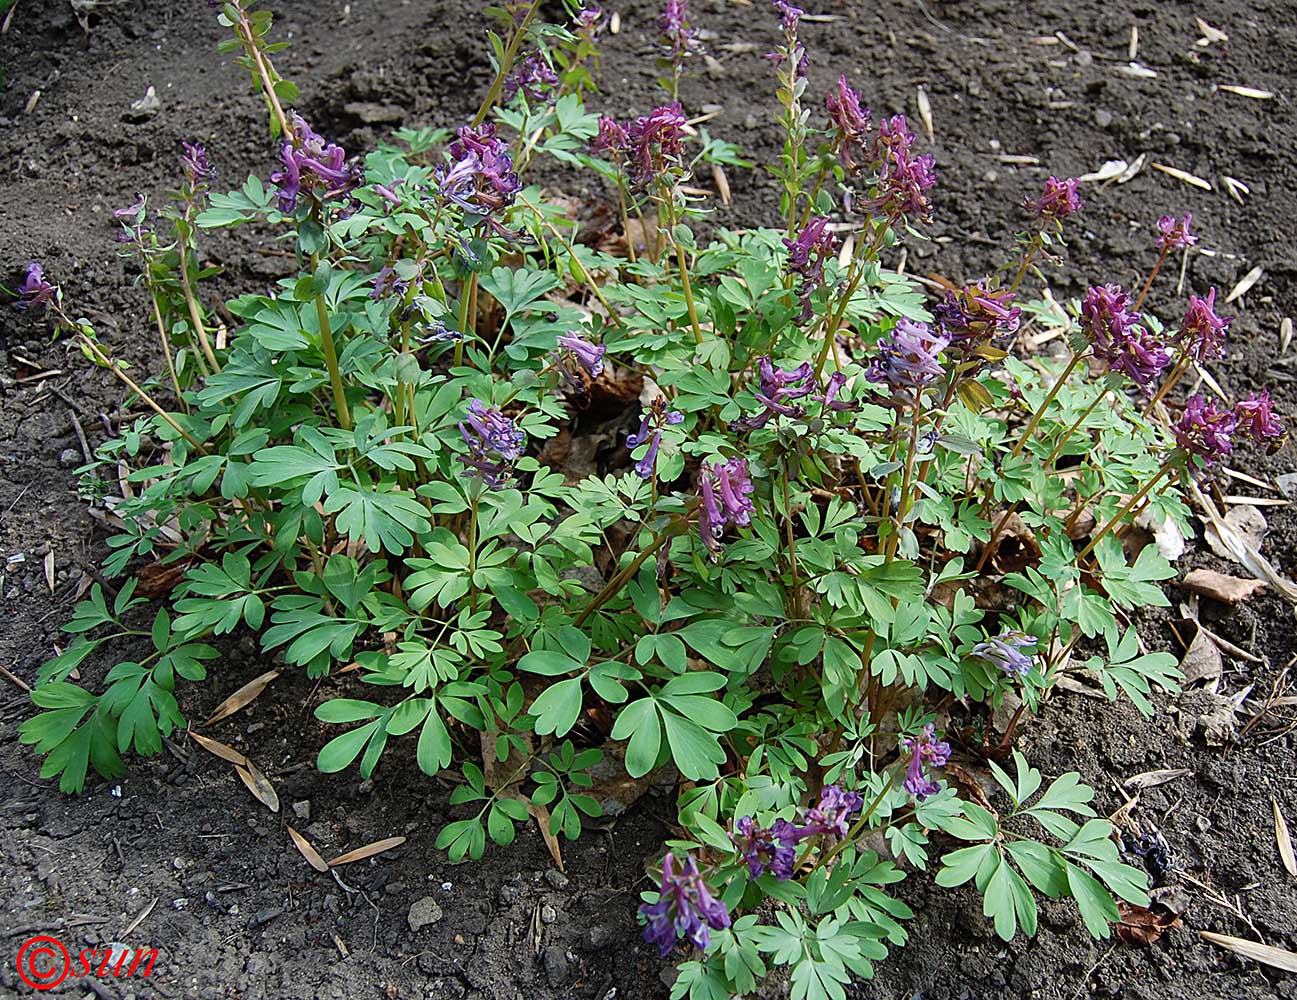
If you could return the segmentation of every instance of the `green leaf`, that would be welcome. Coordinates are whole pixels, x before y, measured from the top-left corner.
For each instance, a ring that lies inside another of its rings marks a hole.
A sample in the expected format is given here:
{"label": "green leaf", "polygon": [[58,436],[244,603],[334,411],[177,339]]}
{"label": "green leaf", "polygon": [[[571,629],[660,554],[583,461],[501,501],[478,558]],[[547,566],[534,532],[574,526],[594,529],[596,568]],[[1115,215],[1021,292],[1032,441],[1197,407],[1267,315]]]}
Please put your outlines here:
{"label": "green leaf", "polygon": [[662,731],[657,705],[652,697],[643,697],[629,704],[619,713],[610,736],[616,740],[629,740],[626,750],[625,763],[628,774],[633,778],[639,778],[651,771],[657,764],[661,749]]}
{"label": "green leaf", "polygon": [[531,703],[530,712],[536,716],[535,731],[538,735],[564,736],[572,729],[580,715],[583,701],[581,678],[573,677],[551,684]]}

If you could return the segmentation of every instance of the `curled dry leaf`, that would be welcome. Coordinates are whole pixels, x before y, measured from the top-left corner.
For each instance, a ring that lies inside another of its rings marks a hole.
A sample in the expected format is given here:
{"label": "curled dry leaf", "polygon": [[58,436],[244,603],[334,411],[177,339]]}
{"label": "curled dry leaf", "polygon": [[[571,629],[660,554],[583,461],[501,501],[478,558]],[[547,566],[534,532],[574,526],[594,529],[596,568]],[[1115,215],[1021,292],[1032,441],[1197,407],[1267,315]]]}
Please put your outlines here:
{"label": "curled dry leaf", "polygon": [[287,829],[296,847],[313,869],[322,873],[327,872],[329,867],[322,857],[304,836],[290,825]]}
{"label": "curled dry leaf", "polygon": [[1231,290],[1225,300],[1225,304],[1230,304],[1245,294],[1258,283],[1265,273],[1261,266],[1257,265],[1247,272]]}
{"label": "curled dry leaf", "polygon": [[1162,769],[1145,772],[1133,776],[1122,782],[1126,788],[1141,789],[1155,787],[1194,773],[1191,769],[1178,768],[1176,769]]}
{"label": "curled dry leaf", "polygon": [[[1259,550],[1268,531],[1268,527],[1265,517],[1257,506],[1250,504],[1238,504],[1227,511],[1223,519],[1224,524],[1232,528],[1253,548]],[[1214,523],[1209,523],[1206,528],[1205,536],[1211,550],[1219,556],[1241,563],[1234,551],[1225,541]]]}
{"label": "curled dry leaf", "polygon": [[1202,48],[1214,43],[1228,41],[1228,35],[1223,31],[1209,24],[1200,17],[1195,17],[1196,25],[1203,36],[1195,43]]}
{"label": "curled dry leaf", "polygon": [[219,704],[203,725],[209,726],[240,711],[258,697],[269,683],[279,675],[280,670],[271,670],[260,675],[240,688]]}
{"label": "curled dry leaf", "polygon": [[201,747],[216,756],[238,766],[244,766],[248,763],[247,758],[242,753],[222,742],[203,736],[192,731],[187,734]]}
{"label": "curled dry leaf", "polygon": [[1167,930],[1180,924],[1180,919],[1176,914],[1129,904],[1124,901],[1118,900],[1119,921],[1116,934],[1120,940],[1129,945],[1147,947],[1155,943]]}
{"label": "curled dry leaf", "polygon": [[1237,604],[1266,586],[1263,581],[1254,579],[1249,580],[1231,576],[1207,569],[1196,569],[1189,572],[1181,583],[1182,587],[1192,592],[1231,604]]}
{"label": "curled dry leaf", "polygon": [[1276,841],[1281,860],[1285,869],[1290,875],[1297,876],[1297,860],[1294,856],[1293,845],[1286,821],[1277,800],[1272,799]]}
{"label": "curled dry leaf", "polygon": [[1209,191],[1214,190],[1210,182],[1198,176],[1175,167],[1153,161],[1152,167],[1178,180],[1196,187]]}
{"label": "curled dry leaf", "polygon": [[1266,100],[1274,98],[1275,94],[1270,91],[1239,85],[1221,85],[1218,89],[1240,96],[1260,100]]}
{"label": "curled dry leaf", "polygon": [[259,801],[274,813],[279,813],[280,803],[277,793],[267,777],[253,761],[245,759],[245,763],[235,765],[236,772],[245,785]]}
{"label": "curled dry leaf", "polygon": [[1101,182],[1115,179],[1121,176],[1129,167],[1129,163],[1124,160],[1108,160],[1097,171],[1080,176],[1078,180],[1082,182]]}
{"label": "curled dry leaf", "polygon": [[1186,687],[1200,683],[1215,691],[1221,675],[1223,662],[1220,650],[1207,633],[1196,621],[1187,620],[1183,626],[1193,628],[1194,634],[1188,645],[1180,665]]}
{"label": "curled dry leaf", "polygon": [[366,859],[404,844],[407,838],[403,836],[395,836],[380,840],[341,854],[327,862],[328,867],[335,867]]}
{"label": "curled dry leaf", "polygon": [[1297,954],[1290,951],[1248,940],[1206,931],[1199,931],[1199,935],[1203,940],[1228,950],[1242,957],[1292,973],[1297,973]]}
{"label": "curled dry leaf", "polygon": [[919,115],[929,142],[934,141],[934,126],[930,102],[925,89],[921,85],[917,91],[917,106]]}
{"label": "curled dry leaf", "polygon": [[551,829],[551,815],[546,807],[530,801],[525,802],[527,810],[532,816],[557,868],[561,872],[565,872],[565,866],[557,836]]}

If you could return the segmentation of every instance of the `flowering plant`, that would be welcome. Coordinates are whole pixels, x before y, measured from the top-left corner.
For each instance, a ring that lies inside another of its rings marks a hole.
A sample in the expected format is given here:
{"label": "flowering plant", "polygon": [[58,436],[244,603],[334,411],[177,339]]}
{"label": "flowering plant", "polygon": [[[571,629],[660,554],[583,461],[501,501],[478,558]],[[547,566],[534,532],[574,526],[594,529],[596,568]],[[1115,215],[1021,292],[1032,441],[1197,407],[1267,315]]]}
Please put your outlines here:
{"label": "flowering plant", "polygon": [[[683,959],[673,997],[748,994],[772,965],[789,967],[794,997],[830,998],[908,937],[897,882],[938,860],[940,885],[974,883],[1000,936],[1037,929],[1037,895],[1074,898],[1089,930],[1107,936],[1120,899],[1146,904],[1147,876],[1128,864],[1076,773],[1045,781],[1013,744],[1019,723],[1067,674],[1086,673],[1151,715],[1153,688],[1176,690],[1175,658],[1139,650],[1128,612],[1168,602],[1156,584],[1174,571],[1128,531],[1136,514],[1189,530],[1178,484],[1212,476],[1217,460],[1245,438],[1272,443],[1284,432],[1264,393],[1230,407],[1197,396],[1173,406],[1167,395],[1190,368],[1220,355],[1230,321],[1216,314],[1214,292],[1193,299],[1178,330],[1142,311],[1156,268],[1138,296],[1102,283],[1069,308],[1026,298],[1024,282],[1061,252],[1070,217],[1083,210],[1076,182],[1049,178],[1001,272],[928,296],[886,259],[936,211],[936,166],[902,116],[874,118],[845,77],[818,105],[808,104],[798,8],[775,0],[785,42],[772,57],[785,128],[780,228],[698,235],[704,210],[685,182],[704,164],[740,165],[736,149],[693,127],[674,91],[699,38],[683,1],[668,3],[662,24],[671,100],[626,123],[588,111],[598,13],[574,10],[571,25],[539,25],[536,1],[508,4],[491,48],[497,75],[477,116],[453,130],[409,130],[360,159],[280,106],[294,92],[272,69],[268,17],[232,1],[220,13],[265,99],[279,145],[276,172],[221,195],[206,150],[186,147],[179,206],[153,216],[142,202],[121,213],[127,251],[140,259],[169,373],[162,385],[137,383],[35,263],[19,289],[21,306],[42,311],[151,410],[86,468],[87,485],[118,527],[104,570],[115,578],[150,560],[172,568],[178,581],[148,627],[134,575],[110,599],[97,584],[67,627],[75,641],[44,666],[22,734],[66,791],[123,771],[126,750],[154,753],[183,720],[175,682],[202,680],[219,653],[208,640],[246,627],[286,666],[329,682],[315,717],[340,730],[318,751],[320,769],[371,775],[408,744],[424,773],[461,775],[438,845],[458,860],[511,841],[530,813],[570,839],[612,803],[595,775],[610,762],[631,778],[678,781],[678,829],[641,909],[648,942]],[[203,300],[196,242],[201,232],[250,224],[291,237],[299,273],[225,303],[235,327],[219,340]],[[621,227],[594,246],[527,176],[538,156],[602,176]],[[110,669],[98,694],[68,680],[116,644],[144,642],[153,650]],[[984,794],[961,795],[944,771],[955,757],[989,778]],[[1160,258],[1193,242],[1189,217],[1158,222]],[[1056,361],[1027,351],[1025,332],[1059,330],[1070,350]],[[1014,721],[995,733],[993,711],[1009,703]],[[135,490],[112,493],[122,466]]]}

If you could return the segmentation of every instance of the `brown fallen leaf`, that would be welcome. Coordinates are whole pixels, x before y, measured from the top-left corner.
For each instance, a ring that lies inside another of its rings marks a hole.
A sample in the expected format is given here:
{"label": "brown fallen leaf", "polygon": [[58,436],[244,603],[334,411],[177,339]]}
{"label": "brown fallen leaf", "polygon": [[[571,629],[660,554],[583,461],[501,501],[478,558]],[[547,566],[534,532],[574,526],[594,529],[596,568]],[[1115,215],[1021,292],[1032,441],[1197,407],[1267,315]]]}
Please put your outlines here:
{"label": "brown fallen leaf", "polygon": [[188,734],[199,746],[218,757],[239,766],[245,766],[249,761],[242,753],[222,742],[203,736],[190,730]]}
{"label": "brown fallen leaf", "polygon": [[267,777],[253,761],[245,759],[243,765],[235,764],[235,770],[239,777],[257,799],[274,813],[279,813],[280,803],[277,793]]}
{"label": "brown fallen leaf", "polygon": [[1117,937],[1128,945],[1147,947],[1153,944],[1169,929],[1181,923],[1179,917],[1171,912],[1164,913],[1131,904],[1118,900],[1118,910],[1120,918],[1117,928]]}
{"label": "brown fallen leaf", "polygon": [[551,816],[546,807],[527,800],[526,808],[533,817],[559,872],[565,872],[565,867],[557,835],[551,831]]}
{"label": "brown fallen leaf", "polygon": [[1187,686],[1202,682],[1206,686],[1213,687],[1218,683],[1222,673],[1223,660],[1219,648],[1196,622],[1188,620],[1185,627],[1194,627],[1194,637],[1189,643],[1180,665],[1181,670],[1184,675],[1184,685]]}
{"label": "brown fallen leaf", "polygon": [[1297,860],[1294,856],[1294,851],[1289,831],[1283,814],[1277,801],[1272,799],[1277,846],[1284,868],[1290,875],[1297,876]]}
{"label": "brown fallen leaf", "polygon": [[329,871],[329,866],[306,838],[290,825],[287,829],[296,847],[313,869],[321,873]]}
{"label": "brown fallen leaf", "polygon": [[1230,604],[1238,604],[1266,586],[1265,582],[1254,579],[1242,579],[1206,569],[1196,569],[1189,572],[1181,583],[1185,589]]}
{"label": "brown fallen leaf", "polygon": [[260,675],[240,688],[219,704],[210,717],[202,725],[209,726],[236,713],[256,699],[270,682],[280,675],[280,670],[270,670]]}
{"label": "brown fallen leaf", "polygon": [[1126,788],[1142,789],[1155,787],[1194,773],[1191,769],[1179,768],[1177,769],[1162,769],[1145,772],[1133,776],[1122,782]]}
{"label": "brown fallen leaf", "polygon": [[[1232,528],[1252,547],[1260,551],[1268,530],[1268,526],[1264,515],[1257,506],[1250,504],[1240,504],[1232,507],[1224,514],[1223,522]],[[1217,555],[1236,562],[1240,561],[1235,552],[1222,538],[1215,525],[1209,522],[1206,527],[1204,534],[1210,548]]]}
{"label": "brown fallen leaf", "polygon": [[395,836],[374,842],[344,853],[326,862],[329,867],[335,867],[366,859],[399,846],[405,842],[407,838],[403,836]]}
{"label": "brown fallen leaf", "polygon": [[1297,973],[1297,954],[1290,951],[1248,940],[1206,931],[1199,931],[1199,936],[1204,940],[1231,951],[1239,956],[1292,973]]}

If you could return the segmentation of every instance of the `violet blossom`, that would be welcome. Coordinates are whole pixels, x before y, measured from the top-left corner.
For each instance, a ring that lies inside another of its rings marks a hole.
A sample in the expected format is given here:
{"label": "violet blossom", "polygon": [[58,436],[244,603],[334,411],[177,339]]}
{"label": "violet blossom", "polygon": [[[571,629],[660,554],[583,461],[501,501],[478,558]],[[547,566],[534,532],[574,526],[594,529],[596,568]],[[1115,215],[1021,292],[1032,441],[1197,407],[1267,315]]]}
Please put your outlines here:
{"label": "violet blossom", "polygon": [[1268,390],[1263,390],[1259,393],[1250,393],[1247,398],[1236,403],[1234,410],[1237,430],[1247,434],[1259,443],[1269,443],[1272,450],[1278,447],[1286,433],[1286,427],[1282,419],[1274,413]]}
{"label": "violet blossom", "polygon": [[970,654],[978,658],[1012,676],[1023,677],[1030,673],[1034,662],[1033,657],[1039,644],[1037,637],[1018,630],[1008,630],[975,645]]}
{"label": "violet blossom", "polygon": [[549,99],[553,90],[559,86],[558,76],[546,60],[538,54],[531,54],[518,62],[514,70],[504,82],[502,90],[504,99],[508,102],[521,90],[528,102],[535,103]]}
{"label": "violet blossom", "polygon": [[944,375],[945,370],[939,356],[951,343],[948,336],[934,332],[928,324],[901,317],[890,333],[878,341],[878,355],[867,370],[866,377],[869,381],[887,384],[898,396],[907,399]]}
{"label": "violet blossom", "polygon": [[721,550],[721,539],[729,526],[747,526],[755,507],[750,497],[754,489],[745,458],[735,457],[723,462],[719,461],[701,467],[698,484],[700,500],[699,527],[702,539],[712,558],[717,558]]}
{"label": "violet blossom", "polygon": [[863,799],[858,793],[844,790],[840,785],[827,785],[822,789],[819,803],[805,811],[802,824],[795,829],[803,839],[813,836],[821,836],[843,840],[849,835],[852,821],[860,812],[863,806]]}
{"label": "violet blossom", "polygon": [[378,301],[385,297],[394,296],[400,298],[404,297],[409,288],[409,281],[401,277],[393,266],[384,264],[374,278],[370,296],[371,300]]}
{"label": "violet blossom", "polygon": [[643,188],[669,169],[679,165],[684,149],[684,129],[687,123],[681,104],[677,101],[656,108],[648,115],[637,118],[625,131],[625,144],[631,167],[631,180],[636,187]]}
{"label": "violet blossom", "polygon": [[597,30],[598,22],[602,15],[602,11],[598,4],[583,8],[577,12],[574,22],[579,30],[593,36]]}
{"label": "violet blossom", "polygon": [[443,197],[471,213],[485,217],[512,204],[522,186],[505,142],[497,137],[493,123],[486,123],[479,127],[463,126],[458,130],[456,139],[447,147],[452,163],[439,165],[434,172],[434,178]]}
{"label": "violet blossom", "polygon": [[656,472],[656,461],[664,426],[680,424],[684,419],[683,413],[668,409],[668,402],[664,396],[658,396],[644,412],[638,432],[627,437],[627,447],[633,451],[647,442],[648,448],[645,453],[634,465],[636,473],[645,479],[652,479]]}
{"label": "violet blossom", "polygon": [[461,435],[469,449],[469,456],[461,458],[465,465],[473,469],[492,487],[504,486],[511,478],[513,463],[522,456],[526,446],[526,434],[496,408],[487,406],[474,398],[469,405],[466,418],[458,424]]}
{"label": "violet blossom", "polygon": [[875,158],[879,163],[878,193],[874,201],[875,206],[893,220],[905,216],[931,221],[932,203],[927,193],[935,184],[934,158],[927,154],[917,156],[913,153],[914,135],[909,129],[905,115],[899,114],[880,121],[878,133],[875,139]]}
{"label": "violet blossom", "polygon": [[277,186],[280,211],[287,214],[296,210],[300,194],[305,190],[326,202],[348,193],[365,182],[364,169],[358,162],[348,161],[344,149],[333,143],[327,143],[295,112],[290,137],[281,147],[282,170],[272,173],[269,180]]}
{"label": "violet blossom", "polygon": [[569,331],[566,335],[557,337],[558,347],[563,351],[593,378],[599,377],[604,369],[603,358],[607,348],[602,345],[596,345],[580,337],[576,331]]}
{"label": "violet blossom", "polygon": [[933,309],[934,321],[938,330],[949,339],[951,348],[966,356],[974,352],[979,346],[1016,333],[1020,325],[1021,309],[1013,305],[1014,293],[1006,289],[990,289],[984,280],[957,291],[948,290],[943,301]]}
{"label": "violet blossom", "polygon": [[661,43],[674,61],[687,54],[698,51],[702,46],[697,37],[697,30],[689,23],[688,8],[688,0],[666,0],[661,20],[662,39]]}
{"label": "violet blossom", "polygon": [[643,934],[646,941],[658,946],[660,957],[665,958],[673,949],[679,936],[683,936],[702,950],[709,946],[711,929],[724,929],[730,926],[730,917],[724,903],[713,896],[701,875],[692,854],[685,854],[678,870],[675,856],[668,851],[663,860],[661,883],[657,902],[640,904],[639,912],[647,921]]}
{"label": "violet blossom", "polygon": [[839,77],[836,91],[826,98],[825,105],[830,117],[830,129],[842,164],[849,172],[855,172],[861,165],[855,157],[864,157],[867,143],[872,131],[870,109],[861,106],[861,95],[848,84],[847,78],[844,74]]}
{"label": "violet blossom", "polygon": [[182,145],[184,152],[179,159],[183,170],[190,184],[195,187],[208,182],[215,178],[217,172],[211,164],[204,146],[201,142],[190,143],[182,140]]}
{"label": "violet blossom", "polygon": [[618,156],[625,155],[629,149],[629,139],[626,129],[612,117],[607,115],[600,115],[598,121],[598,132],[590,143],[590,151],[596,155],[610,153]]}
{"label": "violet blossom", "polygon": [[798,38],[798,28],[801,17],[805,14],[804,10],[789,3],[785,0],[771,0],[781,19],[781,28],[785,37],[785,43],[783,48],[766,54],[765,58],[770,61],[777,67],[790,57],[795,61],[794,73],[799,80],[805,78],[809,63],[808,53]]}
{"label": "violet blossom", "polygon": [[792,879],[796,862],[796,846],[801,838],[796,827],[787,820],[777,818],[769,828],[757,828],[751,816],[736,819],[734,842],[740,853],[748,865],[750,877],[755,880],[768,869],[779,882]]}
{"label": "violet blossom", "polygon": [[1090,288],[1081,306],[1081,325],[1093,347],[1094,355],[1111,370],[1125,373],[1146,396],[1151,393],[1155,382],[1170,362],[1170,355],[1151,331],[1140,325],[1142,315],[1130,308],[1129,295],[1116,285],[1109,284]]}
{"label": "violet blossom", "polygon": [[856,404],[847,400],[841,400],[837,397],[848,381],[847,375],[840,371],[835,371],[829,376],[824,393],[819,397],[826,410],[837,412],[856,408]]}
{"label": "violet blossom", "polygon": [[940,785],[925,772],[927,768],[944,766],[948,761],[950,753],[949,743],[935,739],[935,724],[929,723],[923,729],[918,737],[909,737],[903,740],[903,750],[911,755],[903,785],[904,789],[921,801],[927,797],[940,791]]}
{"label": "violet blossom", "polygon": [[1061,180],[1053,175],[1046,180],[1041,196],[1036,199],[1028,199],[1025,206],[1043,225],[1051,222],[1060,223],[1070,216],[1082,210],[1084,204],[1078,193],[1079,179]]}
{"label": "violet blossom", "polygon": [[1190,227],[1192,220],[1192,213],[1187,213],[1179,220],[1169,215],[1160,216],[1157,224],[1160,231],[1156,244],[1160,252],[1164,254],[1174,249],[1191,247],[1198,242],[1198,237],[1190,232]]}
{"label": "violet blossom", "polygon": [[794,369],[786,370],[775,367],[770,357],[764,356],[758,359],[759,386],[753,393],[764,408],[761,413],[732,422],[731,430],[754,430],[762,428],[775,416],[801,417],[805,412],[804,406],[794,405],[794,401],[807,397],[815,390],[813,367],[808,361]]}
{"label": "violet blossom", "polygon": [[45,279],[43,268],[40,263],[33,261],[28,264],[24,280],[18,287],[19,300],[15,305],[20,309],[43,308],[57,300],[58,288]]}
{"label": "violet blossom", "polygon": [[800,321],[804,322],[812,316],[811,295],[823,282],[824,262],[835,254],[838,239],[826,229],[830,220],[825,216],[810,219],[794,239],[785,238],[783,242],[788,251],[787,269],[791,273],[800,275],[803,279],[799,298],[802,305]]}
{"label": "violet blossom", "polygon": [[1232,449],[1232,436],[1239,420],[1233,410],[1217,408],[1214,402],[1197,393],[1189,398],[1175,428],[1176,443],[1187,453],[1201,458],[1204,465],[1210,466],[1218,459],[1230,453]]}
{"label": "violet blossom", "polygon": [[1225,356],[1228,330],[1233,317],[1221,317],[1214,311],[1216,290],[1213,286],[1205,298],[1191,295],[1189,307],[1184,316],[1181,327],[1176,336],[1176,340],[1185,355],[1199,361],[1218,359]]}

